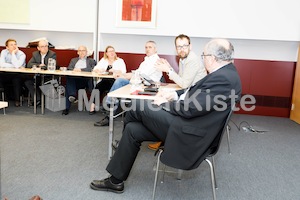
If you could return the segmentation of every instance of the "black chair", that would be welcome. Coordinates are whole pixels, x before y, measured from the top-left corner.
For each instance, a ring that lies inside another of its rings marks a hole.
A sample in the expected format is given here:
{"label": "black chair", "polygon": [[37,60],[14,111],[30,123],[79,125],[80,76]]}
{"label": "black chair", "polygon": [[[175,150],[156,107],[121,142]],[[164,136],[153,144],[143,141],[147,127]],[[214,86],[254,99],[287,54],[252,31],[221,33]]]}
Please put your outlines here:
{"label": "black chair", "polygon": [[[215,168],[214,155],[218,152],[221,141],[225,132],[228,131],[228,124],[234,108],[236,106],[233,106],[230,111],[226,118],[225,120],[224,118],[224,123],[223,127],[219,132],[213,141],[204,154],[205,160],[208,164],[210,168],[211,178],[213,200],[216,200],[216,192],[215,190],[217,187],[215,175]],[[162,152],[163,154],[164,148],[162,147],[155,153],[158,155],[157,160],[154,185],[152,199],[154,200],[156,191],[157,183],[159,168],[160,159]],[[182,172],[179,168],[178,173],[178,179],[182,179],[180,177]],[[212,161],[209,160],[210,157]],[[163,172],[165,171],[164,169]]]}

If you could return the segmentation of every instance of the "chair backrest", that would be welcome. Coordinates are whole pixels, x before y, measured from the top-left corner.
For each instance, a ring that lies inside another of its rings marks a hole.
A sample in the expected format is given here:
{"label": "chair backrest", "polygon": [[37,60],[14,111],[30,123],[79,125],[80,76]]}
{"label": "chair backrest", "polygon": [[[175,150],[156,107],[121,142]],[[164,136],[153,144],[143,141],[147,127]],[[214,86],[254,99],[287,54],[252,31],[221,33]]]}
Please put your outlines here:
{"label": "chair backrest", "polygon": [[230,110],[230,111],[227,116],[225,122],[224,120],[224,125],[223,127],[217,135],[209,147],[205,154],[206,156],[204,157],[210,156],[214,156],[218,151],[224,134],[227,128],[227,126],[233,113],[233,111],[235,107],[235,105],[233,105]]}

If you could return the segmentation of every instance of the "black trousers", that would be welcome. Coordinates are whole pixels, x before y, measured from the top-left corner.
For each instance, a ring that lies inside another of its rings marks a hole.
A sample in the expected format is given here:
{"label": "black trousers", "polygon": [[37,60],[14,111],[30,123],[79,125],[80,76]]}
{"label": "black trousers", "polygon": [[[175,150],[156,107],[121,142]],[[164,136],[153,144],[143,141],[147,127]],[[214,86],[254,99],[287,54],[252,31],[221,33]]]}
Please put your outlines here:
{"label": "black trousers", "polygon": [[[110,174],[119,179],[125,181],[128,177],[140,148],[142,141],[165,141],[169,127],[175,116],[171,114],[164,110],[159,106],[150,105],[148,100],[143,100],[139,101],[132,101],[137,104],[132,109],[126,113],[124,124],[125,122],[123,133],[117,149],[115,153],[111,159],[106,169]],[[144,109],[142,109],[141,104],[144,104]],[[134,108],[136,106],[136,111]]]}
{"label": "black trousers", "polygon": [[100,92],[100,94],[104,92],[105,91],[109,91],[113,84],[115,80],[116,79],[104,79],[102,80],[98,83],[96,84],[95,89],[98,89]]}
{"label": "black trousers", "polygon": [[0,73],[0,87],[5,88],[4,85],[7,83],[12,83],[13,87],[14,100],[16,101],[20,101],[21,91],[23,81],[23,77],[22,74],[14,73]]}

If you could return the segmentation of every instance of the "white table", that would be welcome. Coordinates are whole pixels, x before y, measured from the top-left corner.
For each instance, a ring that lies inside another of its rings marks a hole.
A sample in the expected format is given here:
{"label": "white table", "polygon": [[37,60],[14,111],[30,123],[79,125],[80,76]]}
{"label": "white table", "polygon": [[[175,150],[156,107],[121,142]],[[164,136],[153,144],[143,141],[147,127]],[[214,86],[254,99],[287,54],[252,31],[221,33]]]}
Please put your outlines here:
{"label": "white table", "polygon": [[[34,74],[35,78],[38,75],[42,75],[42,85],[44,82],[44,75],[51,75],[56,76],[54,75],[60,76],[64,75],[65,76],[73,76],[88,77],[95,78],[93,77],[104,78],[113,78],[113,75],[102,74],[93,72],[87,72],[81,71],[83,72],[65,71],[57,70],[53,71],[45,70],[35,70],[27,68],[22,67],[17,69],[18,68],[1,68],[0,66],[0,71],[4,72],[23,73],[30,74]],[[34,114],[36,114],[37,107],[36,102],[36,85],[35,83],[34,102]],[[44,114],[44,95],[42,95],[41,104],[41,113]]]}

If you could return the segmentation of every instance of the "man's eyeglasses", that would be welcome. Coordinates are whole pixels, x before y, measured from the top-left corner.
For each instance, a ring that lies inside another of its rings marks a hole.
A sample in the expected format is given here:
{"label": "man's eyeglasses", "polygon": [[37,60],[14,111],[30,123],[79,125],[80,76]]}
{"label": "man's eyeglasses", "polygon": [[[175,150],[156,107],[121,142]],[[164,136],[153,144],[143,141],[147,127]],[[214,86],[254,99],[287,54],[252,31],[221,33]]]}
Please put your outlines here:
{"label": "man's eyeglasses", "polygon": [[189,46],[189,44],[185,44],[187,45],[177,46],[176,45],[176,49],[179,50],[183,49],[186,50]]}
{"label": "man's eyeglasses", "polygon": [[47,45],[43,46],[38,46],[41,48],[47,48],[49,46]]}
{"label": "man's eyeglasses", "polygon": [[204,54],[204,51],[201,55],[201,58],[204,59],[204,57],[208,56],[212,56],[212,54]]}

